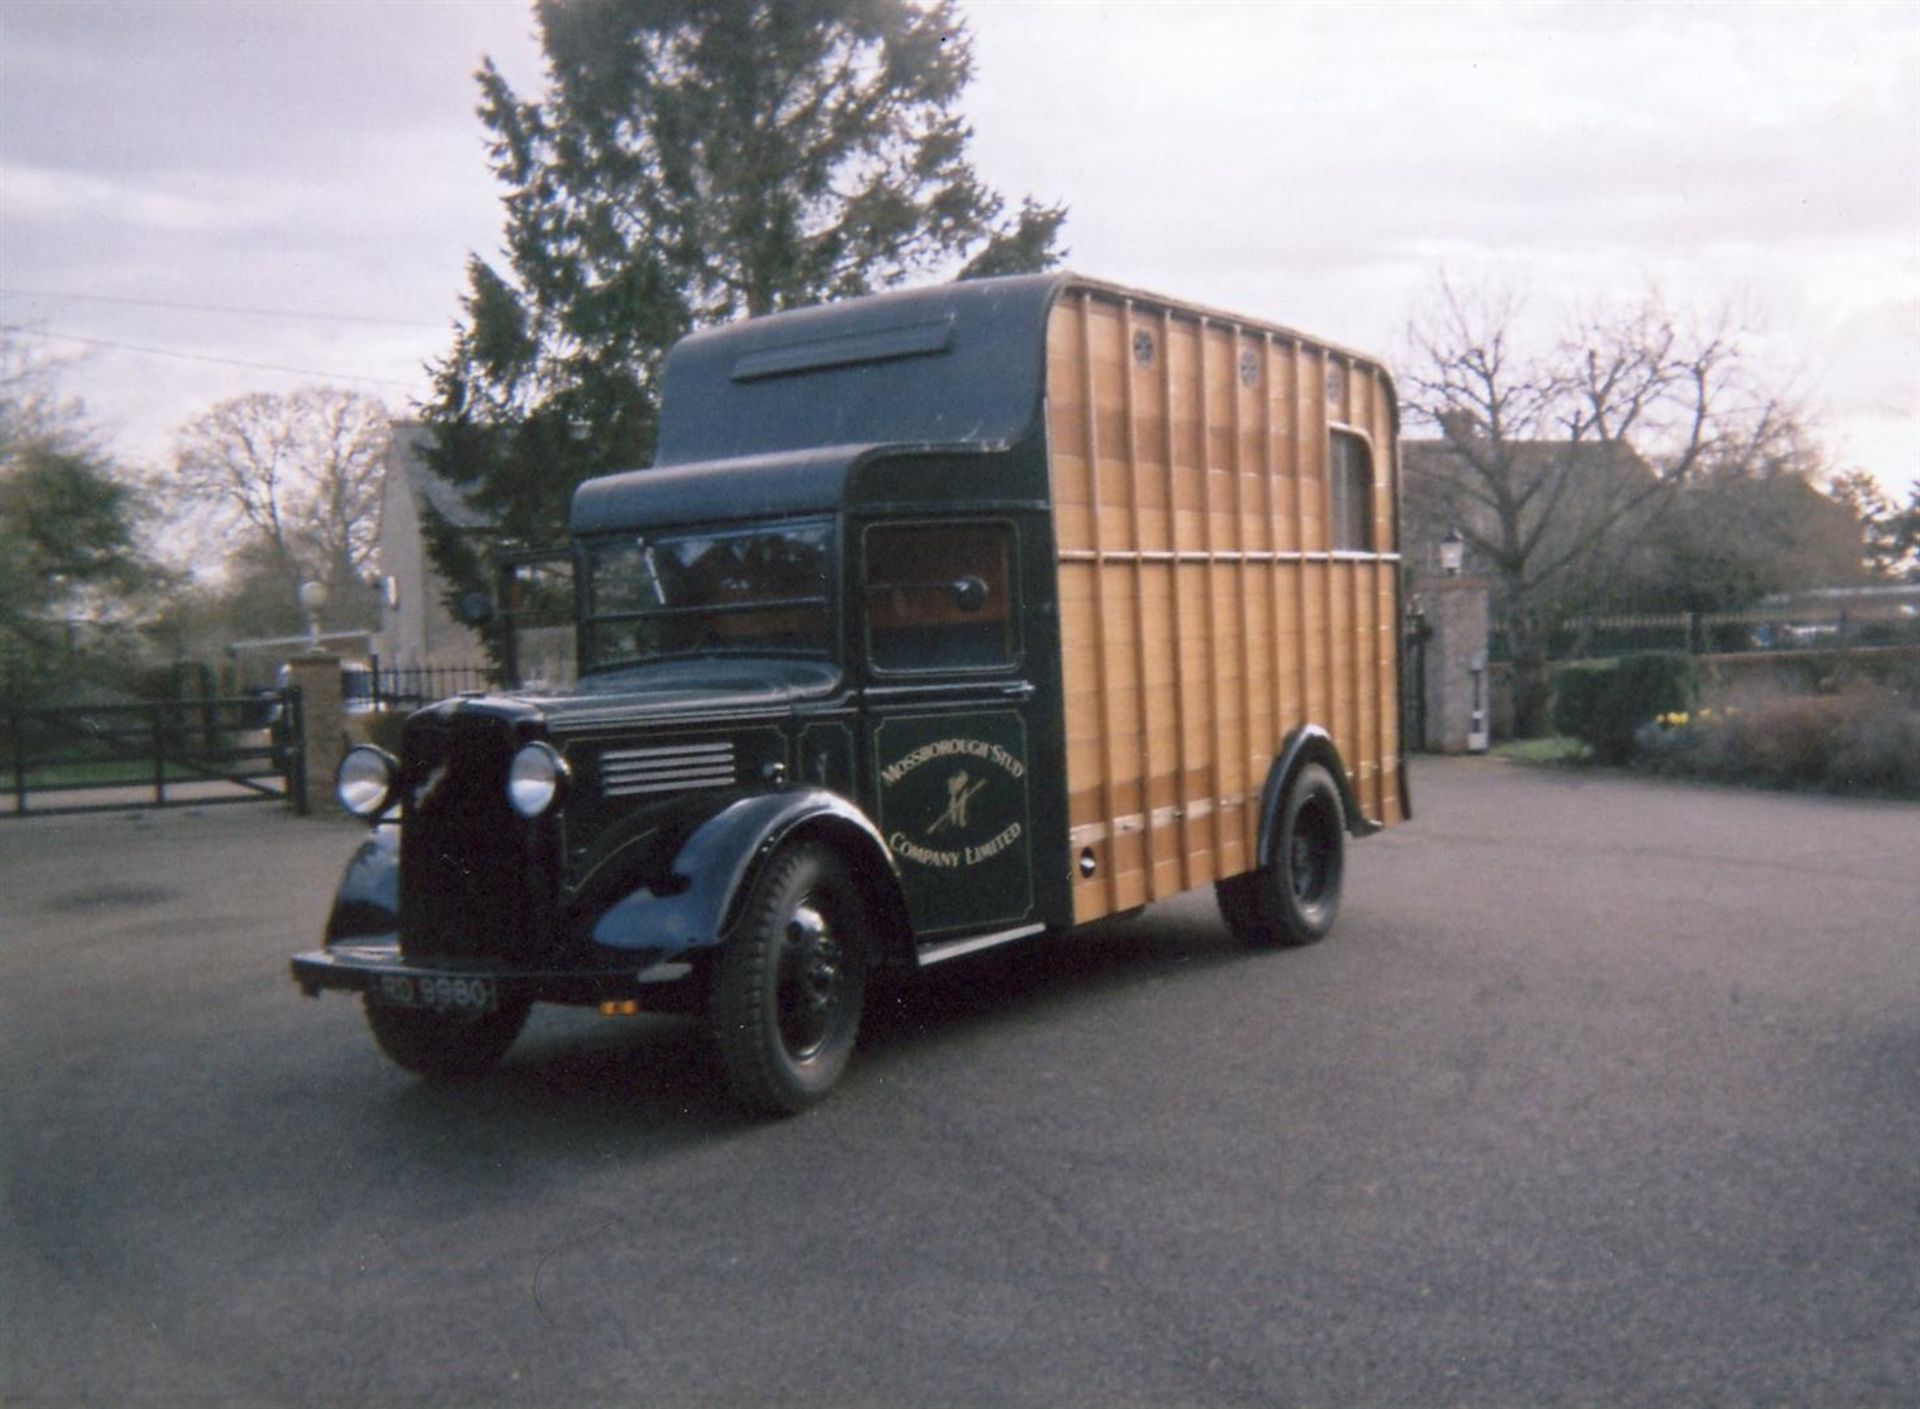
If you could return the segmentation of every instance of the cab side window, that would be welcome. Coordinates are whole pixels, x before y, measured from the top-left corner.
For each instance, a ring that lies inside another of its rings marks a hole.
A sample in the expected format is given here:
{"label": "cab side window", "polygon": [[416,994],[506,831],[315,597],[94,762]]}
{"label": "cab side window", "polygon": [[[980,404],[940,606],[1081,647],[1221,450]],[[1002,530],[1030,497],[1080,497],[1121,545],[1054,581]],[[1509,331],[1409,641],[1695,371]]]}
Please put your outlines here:
{"label": "cab side window", "polygon": [[879,672],[984,669],[1011,664],[1018,657],[1017,610],[1013,595],[1013,527],[1005,523],[875,525],[865,537],[865,597],[868,616],[869,660]]}

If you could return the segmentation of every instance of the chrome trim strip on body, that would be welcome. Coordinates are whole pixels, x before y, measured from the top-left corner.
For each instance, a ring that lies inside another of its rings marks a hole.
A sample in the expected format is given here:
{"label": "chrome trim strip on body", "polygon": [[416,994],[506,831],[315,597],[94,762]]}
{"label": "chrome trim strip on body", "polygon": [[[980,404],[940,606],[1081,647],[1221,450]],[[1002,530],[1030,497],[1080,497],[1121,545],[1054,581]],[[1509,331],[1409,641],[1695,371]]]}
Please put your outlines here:
{"label": "chrome trim strip on body", "polygon": [[1042,923],[932,946],[920,951],[917,956],[919,967],[925,967],[954,958],[1041,933],[1047,928]]}
{"label": "chrome trim strip on body", "polygon": [[680,759],[696,755],[732,754],[735,745],[729,741],[712,742],[654,747],[605,750],[601,756],[603,764],[626,764],[651,759]]}

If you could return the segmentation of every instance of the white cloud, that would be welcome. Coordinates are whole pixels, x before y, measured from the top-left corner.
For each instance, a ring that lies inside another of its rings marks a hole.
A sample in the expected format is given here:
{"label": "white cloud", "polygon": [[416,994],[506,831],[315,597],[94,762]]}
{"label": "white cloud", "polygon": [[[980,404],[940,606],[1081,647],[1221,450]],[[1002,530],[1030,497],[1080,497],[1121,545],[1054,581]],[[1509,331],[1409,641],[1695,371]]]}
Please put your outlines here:
{"label": "white cloud", "polygon": [[10,165],[0,168],[0,221],[6,224],[10,241],[29,227],[40,226],[63,230],[109,225],[151,229],[173,233],[199,234],[215,230],[224,222],[218,207],[203,200],[80,172],[39,169],[28,166]]}

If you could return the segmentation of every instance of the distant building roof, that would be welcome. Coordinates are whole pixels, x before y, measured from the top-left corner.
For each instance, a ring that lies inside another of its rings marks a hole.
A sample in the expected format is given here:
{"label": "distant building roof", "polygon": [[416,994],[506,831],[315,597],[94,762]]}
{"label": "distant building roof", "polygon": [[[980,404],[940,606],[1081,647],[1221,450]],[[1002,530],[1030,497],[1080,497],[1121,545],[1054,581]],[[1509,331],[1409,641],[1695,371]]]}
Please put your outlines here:
{"label": "distant building roof", "polygon": [[[1610,469],[1620,474],[1651,475],[1654,468],[1625,441],[1575,441],[1557,440],[1515,440],[1504,443],[1514,455],[1514,467],[1524,475],[1571,456],[1585,474]],[[1407,439],[1402,441],[1403,470],[1411,477],[1439,473],[1451,462],[1459,462],[1464,458],[1451,442],[1439,439]]]}

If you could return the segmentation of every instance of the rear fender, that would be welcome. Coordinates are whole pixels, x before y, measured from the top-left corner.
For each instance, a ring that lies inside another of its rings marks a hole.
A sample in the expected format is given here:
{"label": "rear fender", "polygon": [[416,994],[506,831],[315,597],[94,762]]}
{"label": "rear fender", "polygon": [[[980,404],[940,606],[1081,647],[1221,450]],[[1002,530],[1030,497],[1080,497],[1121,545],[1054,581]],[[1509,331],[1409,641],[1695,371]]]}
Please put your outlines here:
{"label": "rear fender", "polygon": [[1380,824],[1366,819],[1351,788],[1346,769],[1330,736],[1321,726],[1308,724],[1292,730],[1270,768],[1261,798],[1258,837],[1258,866],[1265,867],[1272,863],[1281,811],[1295,776],[1306,764],[1317,763],[1326,768],[1338,787],[1347,830],[1355,837],[1367,837],[1380,829]]}
{"label": "rear fender", "polygon": [[786,842],[816,836],[839,848],[874,908],[877,933],[910,954],[911,939],[899,877],[877,829],[854,805],[822,789],[800,789],[731,799],[685,833],[685,840],[655,867],[649,880],[615,901],[590,922],[591,941],[606,948],[674,952],[713,948],[725,940],[764,863]]}

